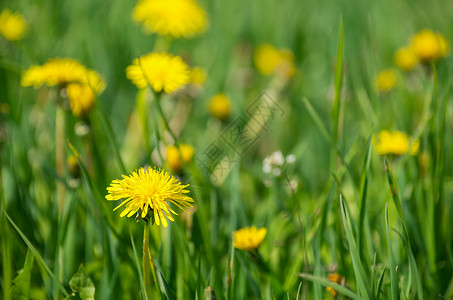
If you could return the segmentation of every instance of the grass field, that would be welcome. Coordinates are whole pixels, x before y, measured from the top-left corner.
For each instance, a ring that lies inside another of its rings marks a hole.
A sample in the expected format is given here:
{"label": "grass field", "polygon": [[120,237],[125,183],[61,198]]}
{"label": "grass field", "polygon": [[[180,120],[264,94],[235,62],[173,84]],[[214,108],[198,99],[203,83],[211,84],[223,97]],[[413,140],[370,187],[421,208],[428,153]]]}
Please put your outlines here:
{"label": "grass field", "polygon": [[[453,67],[449,44],[453,39],[453,2],[447,0],[317,1],[264,0],[240,1],[197,0],[198,11],[186,7],[173,19],[174,23],[199,13],[196,25],[201,30],[185,38],[159,32],[146,32],[134,12],[135,1],[105,1],[7,0],[0,3],[0,12],[6,9],[23,15],[26,31],[19,35],[20,20],[9,27],[0,13],[0,299],[409,299],[453,299],[453,227],[449,221],[453,213]],[[148,168],[144,176],[151,176],[153,167],[164,169],[184,184],[194,202],[185,212],[170,203],[176,214],[166,227],[152,208],[146,217],[120,217],[122,209],[112,211],[122,201],[107,201],[113,182],[143,167]],[[177,67],[189,66],[176,91],[158,89],[154,80],[171,73],[168,66],[148,77],[140,87],[129,68],[137,57],[136,72],[154,72],[158,63],[147,64],[143,54],[162,52],[181,57]],[[70,89],[76,72],[63,68],[63,78],[42,69],[26,82],[31,66],[42,66],[51,58],[71,58],[83,65],[83,79],[92,69],[100,75],[96,86],[91,79]],[[266,229],[248,236],[235,230],[250,226]],[[407,45],[405,56],[398,60],[394,53]],[[185,0],[173,7],[163,2],[171,12],[180,10]]]}

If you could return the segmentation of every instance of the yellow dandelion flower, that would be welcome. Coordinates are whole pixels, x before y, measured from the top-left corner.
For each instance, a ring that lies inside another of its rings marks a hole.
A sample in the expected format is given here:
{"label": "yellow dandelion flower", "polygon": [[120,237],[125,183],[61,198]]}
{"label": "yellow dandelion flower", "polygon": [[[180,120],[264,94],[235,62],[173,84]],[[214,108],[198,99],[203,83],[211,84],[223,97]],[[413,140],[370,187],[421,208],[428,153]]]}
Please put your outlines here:
{"label": "yellow dandelion flower", "polygon": [[427,62],[438,59],[442,57],[447,56],[449,51],[449,44],[447,40],[440,34],[427,29],[423,29],[412,37],[411,43],[411,47],[419,60],[423,62]]}
{"label": "yellow dandelion flower", "polygon": [[254,52],[254,61],[258,71],[265,75],[270,75],[276,73],[280,74],[286,77],[290,77],[294,74],[295,70],[294,63],[294,56],[290,51],[286,49],[278,50],[273,46],[269,44],[263,44],[256,48]]}
{"label": "yellow dandelion flower", "polygon": [[191,145],[185,144],[180,144],[179,149],[175,146],[168,146],[167,148],[166,157],[166,161],[168,165],[169,168],[174,172],[178,172],[182,170],[182,167],[181,158],[184,163],[189,163],[192,159],[194,155],[194,149]]}
{"label": "yellow dandelion flower", "polygon": [[[329,273],[328,276],[328,280],[335,283],[343,285],[345,284],[345,278],[336,273]],[[326,290],[327,291],[331,294],[332,297],[336,297],[338,293],[336,290],[331,287],[327,287]]]}
{"label": "yellow dandelion flower", "polygon": [[92,87],[95,92],[102,92],[105,87],[105,82],[96,72],[87,68],[77,61],[69,58],[51,58],[44,65],[32,66],[22,75],[21,86],[29,86],[40,87],[41,85],[54,86],[59,85],[63,86],[72,83],[87,84]]}
{"label": "yellow dandelion flower", "polygon": [[207,74],[206,72],[203,68],[199,67],[195,67],[191,69],[190,74],[190,83],[192,84],[203,85],[206,80],[207,76]]}
{"label": "yellow dandelion flower", "polygon": [[231,102],[229,98],[224,94],[223,93],[221,94],[215,95],[215,96],[211,98],[209,102],[208,109],[212,116],[222,121],[226,121],[228,118],[230,114],[231,106]]}
{"label": "yellow dandelion flower", "polygon": [[147,169],[141,168],[133,172],[129,176],[123,175],[123,180],[113,180],[107,190],[109,194],[104,198],[112,201],[123,199],[123,202],[114,209],[115,210],[125,205],[124,209],[119,217],[130,217],[139,212],[140,218],[146,218],[149,213],[152,220],[158,225],[162,224],[165,228],[168,225],[167,220],[174,221],[172,214],[177,215],[177,213],[170,207],[169,203],[173,204],[185,212],[185,208],[192,207],[194,202],[192,198],[186,195],[189,191],[184,189],[190,185],[182,185],[180,181],[163,170],[157,169]]}
{"label": "yellow dandelion flower", "polygon": [[10,41],[14,41],[22,39],[24,37],[26,29],[26,23],[22,15],[18,13],[13,13],[8,9],[4,9],[0,14],[0,34]]}
{"label": "yellow dandelion flower", "polygon": [[94,105],[95,99],[95,95],[91,87],[87,85],[83,85],[75,83],[72,83],[67,86],[66,91],[67,89],[67,95],[72,113],[76,116],[88,115]]}
{"label": "yellow dandelion flower", "polygon": [[382,92],[387,92],[391,90],[396,85],[397,81],[397,79],[395,71],[390,69],[388,69],[381,71],[377,76],[376,81],[376,85],[379,91]]}
{"label": "yellow dandelion flower", "polygon": [[134,9],[133,15],[133,19],[138,22],[142,23],[145,31],[150,34],[156,33],[160,35],[173,37],[176,38],[183,37],[188,38],[204,31],[207,26],[207,19],[205,11],[193,0],[141,0]]}
{"label": "yellow dandelion flower", "polygon": [[238,230],[234,232],[234,247],[238,249],[249,251],[253,250],[258,248],[264,239],[267,233],[267,228],[262,228],[258,229],[254,226],[250,227],[246,227]]}
{"label": "yellow dandelion flower", "polygon": [[377,142],[375,139],[377,152],[381,155],[393,154],[394,155],[401,155],[409,152],[410,155],[416,155],[419,150],[419,144],[420,144],[418,139],[412,142],[410,146],[410,140],[408,136],[404,133],[399,131],[394,131],[390,132],[386,130],[379,131]]}
{"label": "yellow dandelion flower", "polygon": [[394,57],[394,61],[397,66],[404,71],[409,71],[413,70],[418,62],[417,56],[415,54],[413,50],[409,47],[405,47],[398,49],[395,53]]}
{"label": "yellow dandelion flower", "polygon": [[190,73],[188,65],[183,61],[181,57],[165,53],[150,53],[133,60],[133,64],[127,67],[126,72],[126,77],[132,81],[138,88],[145,88],[148,84],[157,92],[165,91],[166,93],[170,93],[184,86],[189,83]]}

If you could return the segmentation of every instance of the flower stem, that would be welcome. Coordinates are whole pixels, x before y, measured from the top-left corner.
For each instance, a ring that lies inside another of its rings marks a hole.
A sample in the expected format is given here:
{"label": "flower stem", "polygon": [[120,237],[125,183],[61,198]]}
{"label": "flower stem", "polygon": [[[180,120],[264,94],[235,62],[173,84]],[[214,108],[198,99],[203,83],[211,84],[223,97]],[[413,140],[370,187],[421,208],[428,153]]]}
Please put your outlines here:
{"label": "flower stem", "polygon": [[65,154],[64,152],[65,138],[65,111],[62,105],[57,105],[56,112],[56,122],[55,144],[56,166],[56,173],[60,180],[61,181],[57,181],[57,195],[58,215],[58,219],[60,219],[63,210],[65,199],[65,185],[62,181],[64,178]]}
{"label": "flower stem", "polygon": [[143,276],[145,288],[146,296],[145,298],[150,299],[151,299],[151,288],[150,267],[150,263],[149,242],[149,222],[145,222],[144,232],[143,243]]}
{"label": "flower stem", "polygon": [[166,130],[168,131],[174,140],[175,145],[178,146],[177,138],[176,136],[171,129],[163,111],[160,103],[161,95],[161,93],[156,93],[156,98],[155,100],[157,108],[158,111],[161,116],[162,120],[163,119]]}

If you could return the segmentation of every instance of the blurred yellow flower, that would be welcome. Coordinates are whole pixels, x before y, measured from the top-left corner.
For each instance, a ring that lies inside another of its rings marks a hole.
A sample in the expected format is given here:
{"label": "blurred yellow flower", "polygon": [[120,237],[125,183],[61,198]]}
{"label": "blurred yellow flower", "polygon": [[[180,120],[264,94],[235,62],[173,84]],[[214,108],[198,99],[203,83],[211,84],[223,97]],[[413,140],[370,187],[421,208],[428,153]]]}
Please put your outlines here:
{"label": "blurred yellow flower", "polygon": [[381,155],[393,154],[394,155],[401,155],[409,152],[410,155],[416,155],[418,152],[420,143],[418,139],[413,141],[410,146],[410,139],[405,133],[398,131],[394,131],[390,132],[386,130],[379,131],[377,142],[375,139],[377,152]]}
{"label": "blurred yellow flower", "polygon": [[207,19],[205,11],[193,0],[141,0],[134,9],[133,15],[133,19],[138,22],[142,23],[145,31],[151,34],[156,33],[160,35],[173,37],[176,38],[182,37],[189,38],[205,30],[207,26]]}
{"label": "blurred yellow flower", "polygon": [[[345,278],[336,273],[329,273],[328,276],[328,280],[335,283],[343,285],[345,284]],[[338,292],[334,289],[331,287],[327,287],[326,290],[327,291],[331,294],[331,296],[335,298],[337,296]]]}
{"label": "blurred yellow flower", "polygon": [[250,227],[246,227],[238,230],[234,232],[234,247],[238,249],[249,251],[253,250],[258,248],[264,239],[267,233],[267,228],[262,228],[258,229],[254,226]]}
{"label": "blurred yellow flower", "polygon": [[262,74],[266,75],[270,75],[276,73],[288,78],[292,76],[295,72],[294,61],[294,57],[292,53],[287,49],[277,49],[273,46],[269,44],[262,44],[255,49],[254,54],[254,61],[257,68]]}
{"label": "blurred yellow flower", "polygon": [[113,180],[107,189],[108,193],[105,198],[112,201],[116,200],[125,199],[114,210],[126,205],[119,217],[130,217],[138,212],[141,218],[147,218],[148,214],[152,221],[151,223],[162,224],[165,228],[168,225],[167,220],[174,221],[172,214],[177,215],[177,213],[170,207],[169,203],[173,203],[177,207],[185,211],[185,208],[192,207],[194,202],[192,198],[186,195],[189,191],[184,189],[190,185],[182,185],[180,181],[163,170],[157,169],[146,169],[141,168],[133,172],[129,176],[123,175],[123,180]]}
{"label": "blurred yellow flower", "polygon": [[193,84],[203,85],[206,80],[207,76],[206,72],[203,68],[199,67],[195,67],[191,69],[190,74],[190,83]]}
{"label": "blurred yellow flower", "polygon": [[67,95],[72,113],[76,116],[81,116],[88,115],[94,105],[95,99],[95,95],[92,89],[87,85],[83,85],[72,83],[67,86]]}
{"label": "blurred yellow flower", "polygon": [[210,99],[208,107],[210,114],[221,121],[226,121],[228,118],[230,114],[231,108],[231,103],[230,99],[224,94],[222,93],[217,95],[216,95]]}
{"label": "blurred yellow flower", "polygon": [[174,172],[178,172],[182,170],[182,167],[181,158],[184,163],[189,163],[192,159],[194,155],[194,149],[191,145],[185,144],[180,144],[179,149],[175,146],[167,146],[166,159],[169,168]]}
{"label": "blurred yellow flower", "polygon": [[376,85],[379,91],[382,92],[387,92],[389,91],[396,85],[397,79],[395,71],[391,69],[387,69],[382,71],[377,75],[376,81]]}
{"label": "blurred yellow flower", "polygon": [[133,64],[127,67],[126,72],[126,77],[132,81],[138,88],[144,88],[149,84],[155,92],[165,91],[166,93],[170,93],[186,85],[190,79],[190,71],[188,66],[181,57],[172,55],[167,53],[149,53],[133,60]]}
{"label": "blurred yellow flower", "polygon": [[411,43],[411,47],[416,55],[420,61],[424,62],[428,62],[434,60],[444,57],[448,55],[450,46],[448,42],[445,37],[428,29],[423,29],[412,37]]}
{"label": "blurred yellow flower", "polygon": [[418,62],[418,61],[417,57],[414,52],[410,47],[404,47],[399,49],[395,52],[394,59],[396,66],[405,71],[412,71]]}
{"label": "blurred yellow flower", "polygon": [[8,9],[4,9],[0,14],[0,34],[10,41],[14,41],[22,39],[24,37],[26,28],[27,27],[24,19],[22,15],[18,13],[13,13]]}
{"label": "blurred yellow flower", "polygon": [[69,58],[51,58],[44,65],[32,66],[22,75],[21,86],[33,86],[36,88],[42,85],[53,86],[59,85],[63,86],[72,83],[76,83],[89,85],[96,92],[101,92],[105,87],[105,82],[98,73],[87,68],[77,61]]}

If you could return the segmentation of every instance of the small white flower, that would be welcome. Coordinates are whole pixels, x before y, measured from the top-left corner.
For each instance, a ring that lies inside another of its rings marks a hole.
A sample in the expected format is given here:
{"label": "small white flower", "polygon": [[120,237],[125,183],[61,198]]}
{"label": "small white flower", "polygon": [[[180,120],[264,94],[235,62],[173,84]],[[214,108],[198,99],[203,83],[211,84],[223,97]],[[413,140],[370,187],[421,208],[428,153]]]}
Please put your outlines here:
{"label": "small white flower", "polygon": [[276,177],[282,176],[281,175],[282,173],[280,168],[275,168],[272,170],[272,174]]}
{"label": "small white flower", "polygon": [[293,154],[289,154],[291,155],[286,156],[286,163],[291,164],[295,163],[296,159],[296,156]]}
{"label": "small white flower", "polygon": [[276,152],[272,153],[270,157],[271,159],[272,164],[276,166],[282,166],[284,164],[285,160],[283,155],[281,151],[274,151]]}

